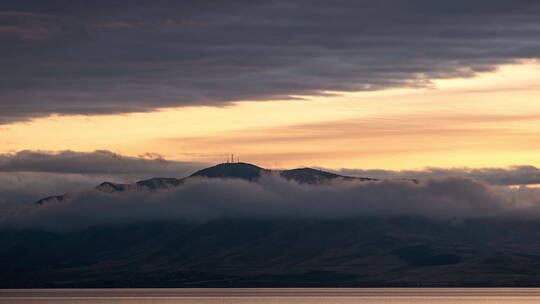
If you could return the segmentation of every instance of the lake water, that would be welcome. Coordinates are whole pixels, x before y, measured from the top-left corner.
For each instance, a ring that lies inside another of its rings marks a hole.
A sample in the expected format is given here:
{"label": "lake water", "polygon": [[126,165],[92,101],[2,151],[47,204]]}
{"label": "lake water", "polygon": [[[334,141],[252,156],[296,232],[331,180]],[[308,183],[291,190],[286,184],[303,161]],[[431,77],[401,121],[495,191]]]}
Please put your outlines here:
{"label": "lake water", "polygon": [[501,304],[522,303],[540,303],[540,289],[532,288],[470,288],[466,289],[458,288],[413,288],[409,289],[389,288],[337,288],[289,289],[278,288],[274,289],[53,289],[11,290],[0,290],[0,304],[25,304],[29,303],[36,304],[70,303],[79,304],[126,304],[170,304],[174,303],[225,304],[231,303],[252,304],[278,304],[291,303],[296,304],[311,303],[324,304],[328,303],[345,304],[353,303],[366,304],[409,304],[415,303],[444,304],[493,303]]}

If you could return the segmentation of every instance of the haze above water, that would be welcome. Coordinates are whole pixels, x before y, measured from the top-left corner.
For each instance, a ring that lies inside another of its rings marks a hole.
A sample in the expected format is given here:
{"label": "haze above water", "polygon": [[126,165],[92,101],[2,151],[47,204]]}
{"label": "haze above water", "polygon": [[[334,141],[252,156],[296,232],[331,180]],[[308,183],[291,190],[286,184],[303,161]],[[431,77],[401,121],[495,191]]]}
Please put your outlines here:
{"label": "haze above water", "polygon": [[218,303],[222,304],[231,303],[261,303],[266,304],[281,303],[343,303],[382,304],[398,303],[402,304],[417,303],[431,303],[444,304],[457,303],[461,304],[476,303],[493,303],[502,304],[525,303],[540,303],[540,289],[534,288],[486,288],[462,289],[439,288],[421,289],[417,288],[405,289],[388,288],[366,289],[341,288],[333,289],[319,288],[305,289],[283,289],[278,289],[68,289],[0,290],[0,303],[24,304],[29,303],[37,304],[76,303],[94,304],[147,303],[163,304],[176,303],[196,303],[209,304]]}

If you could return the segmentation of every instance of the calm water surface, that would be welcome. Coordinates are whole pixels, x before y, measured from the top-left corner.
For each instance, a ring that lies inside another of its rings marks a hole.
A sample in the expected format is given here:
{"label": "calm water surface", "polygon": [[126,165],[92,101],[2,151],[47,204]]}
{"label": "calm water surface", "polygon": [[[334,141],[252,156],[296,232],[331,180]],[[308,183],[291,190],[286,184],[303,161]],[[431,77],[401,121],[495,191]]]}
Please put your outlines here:
{"label": "calm water surface", "polygon": [[417,303],[442,304],[493,303],[501,304],[522,303],[540,303],[540,289],[507,288],[485,289],[451,289],[441,288],[419,289],[398,289],[392,288],[370,289],[337,289],[315,288],[313,289],[66,289],[0,290],[0,304],[8,303],[13,304],[51,304],[56,303],[65,304],[69,303],[100,304],[123,304],[127,303],[140,304],[155,303],[153,304],[191,303],[210,304],[245,303],[264,304],[291,303],[295,304],[310,303],[322,304],[327,303],[347,304],[351,303],[380,304],[391,304],[398,303],[402,304]]}

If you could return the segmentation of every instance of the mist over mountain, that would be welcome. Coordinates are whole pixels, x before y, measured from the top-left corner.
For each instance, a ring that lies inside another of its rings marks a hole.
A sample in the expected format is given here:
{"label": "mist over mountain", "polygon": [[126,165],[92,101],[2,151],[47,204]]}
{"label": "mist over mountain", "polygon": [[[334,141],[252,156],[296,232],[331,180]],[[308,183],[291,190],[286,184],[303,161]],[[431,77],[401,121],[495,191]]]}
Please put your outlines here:
{"label": "mist over mountain", "polygon": [[0,219],[0,266],[3,270],[0,287],[232,287],[277,286],[288,287],[311,286],[520,286],[538,286],[540,281],[534,266],[540,264],[540,247],[529,241],[537,238],[540,218],[540,190],[535,188],[511,188],[491,185],[465,177],[446,177],[421,179],[382,179],[351,177],[309,168],[272,170],[245,163],[225,163],[197,171],[185,177],[158,177],[131,183],[100,182],[94,188],[80,189],[23,204],[3,204]]}
{"label": "mist over mountain", "polygon": [[539,201],[540,191],[534,188],[509,188],[489,185],[472,179],[459,177],[429,178],[424,180],[402,179],[375,179],[367,177],[350,177],[309,168],[285,170],[272,170],[245,163],[225,163],[197,171],[187,177],[157,177],[130,183],[117,183],[105,181],[92,188],[70,191],[63,194],[55,194],[23,204],[9,204],[0,218],[0,225],[5,227],[46,229],[52,231],[63,231],[80,229],[97,225],[126,224],[144,221],[167,220],[185,220],[203,222],[223,218],[296,218],[335,219],[359,216],[417,216],[446,221],[460,221],[470,218],[536,218],[540,213]]}
{"label": "mist over mountain", "polygon": [[[300,184],[318,184],[329,183],[336,180],[343,181],[376,181],[376,179],[344,176],[331,173],[320,170],[308,168],[303,168],[288,170],[275,170],[265,169],[251,164],[237,162],[239,163],[224,163],[203,169],[196,172],[185,178],[157,177],[145,180],[141,180],[131,184],[124,184],[109,182],[103,182],[94,188],[95,190],[108,193],[141,191],[144,192],[152,192],[169,189],[181,186],[188,182],[202,178],[209,179],[238,179],[253,182],[257,182],[262,178],[274,175]],[[41,199],[35,202],[40,205],[49,202],[59,202],[69,198],[74,194],[68,193],[63,195],[53,195]]]}
{"label": "mist over mountain", "polygon": [[449,177],[465,177],[481,181],[493,185],[521,185],[540,184],[540,169],[530,165],[523,165],[519,166],[512,166],[508,168],[441,168],[429,167],[422,170],[385,170],[375,169],[371,170],[355,169],[346,168],[337,170],[329,170],[340,174],[355,176],[370,176],[381,179],[388,178],[402,178],[417,179]]}

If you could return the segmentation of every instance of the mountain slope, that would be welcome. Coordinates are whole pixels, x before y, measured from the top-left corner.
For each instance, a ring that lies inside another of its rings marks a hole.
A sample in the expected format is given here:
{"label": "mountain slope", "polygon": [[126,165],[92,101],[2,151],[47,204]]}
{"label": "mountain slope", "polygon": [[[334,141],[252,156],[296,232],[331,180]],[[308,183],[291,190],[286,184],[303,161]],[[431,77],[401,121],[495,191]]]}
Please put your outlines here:
{"label": "mountain slope", "polygon": [[55,233],[40,231],[0,229],[0,270],[0,288],[47,287],[303,287],[406,286],[540,286],[540,246],[531,240],[540,238],[539,221],[471,220],[456,224],[413,217],[387,218],[357,218],[329,220],[303,219],[224,219],[201,223],[176,221],[93,227],[84,230],[65,233]]}

